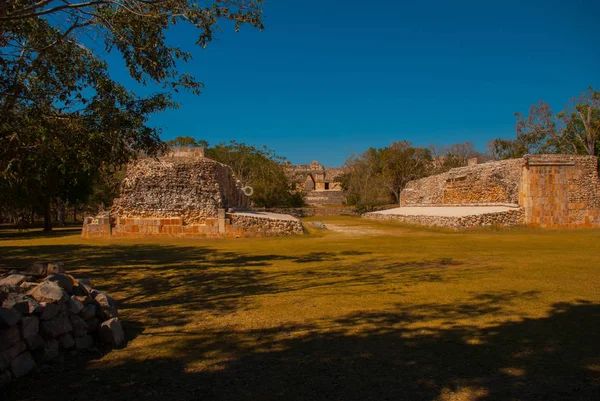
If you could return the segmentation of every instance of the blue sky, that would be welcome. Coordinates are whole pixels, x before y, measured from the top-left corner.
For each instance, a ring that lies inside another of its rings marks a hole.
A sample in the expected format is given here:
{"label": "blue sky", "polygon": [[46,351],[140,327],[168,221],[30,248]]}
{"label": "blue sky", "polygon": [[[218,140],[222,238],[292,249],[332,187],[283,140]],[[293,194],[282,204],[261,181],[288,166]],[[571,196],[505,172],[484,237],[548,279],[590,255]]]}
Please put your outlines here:
{"label": "blue sky", "polygon": [[[152,124],[163,129],[163,139],[167,140],[179,135],[188,135],[214,143],[231,139],[258,145],[266,145],[294,163],[307,163],[315,159],[327,165],[341,165],[350,154],[363,151],[369,147],[381,147],[397,140],[408,140],[417,146],[472,141],[482,151],[489,139],[514,136],[514,112],[527,112],[530,105],[544,98],[557,112],[571,98],[590,86],[600,87],[600,49],[597,26],[600,15],[600,1],[409,1],[270,0],[264,8],[265,31],[259,32],[248,27],[237,33],[228,25],[206,49],[193,48],[194,59],[181,69],[191,72],[207,85],[200,97],[179,92],[175,97],[182,107],[152,117]],[[193,30],[178,27],[169,38],[185,48],[192,48],[194,40]]]}

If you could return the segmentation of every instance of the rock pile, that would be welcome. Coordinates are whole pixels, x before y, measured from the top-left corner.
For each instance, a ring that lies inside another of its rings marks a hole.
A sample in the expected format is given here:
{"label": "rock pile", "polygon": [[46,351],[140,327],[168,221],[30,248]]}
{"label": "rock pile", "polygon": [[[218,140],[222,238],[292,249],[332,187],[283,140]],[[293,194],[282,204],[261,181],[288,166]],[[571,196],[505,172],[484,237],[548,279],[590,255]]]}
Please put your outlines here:
{"label": "rock pile", "polygon": [[0,387],[31,372],[38,366],[58,360],[68,350],[85,350],[93,347],[96,341],[112,345],[120,345],[126,340],[118,315],[116,301],[108,295],[93,289],[88,279],[76,279],[66,273],[62,263],[36,262],[24,271],[13,270],[0,279]]}

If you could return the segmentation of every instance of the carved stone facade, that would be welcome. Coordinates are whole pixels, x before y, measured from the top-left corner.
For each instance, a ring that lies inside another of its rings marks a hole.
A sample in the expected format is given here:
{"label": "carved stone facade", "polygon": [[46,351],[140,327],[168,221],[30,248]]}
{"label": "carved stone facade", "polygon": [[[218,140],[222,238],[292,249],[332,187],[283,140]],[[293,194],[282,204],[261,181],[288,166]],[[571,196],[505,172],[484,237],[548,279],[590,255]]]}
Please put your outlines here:
{"label": "carved stone facade", "polygon": [[261,213],[242,213],[238,216],[236,210],[246,211],[248,200],[228,166],[204,157],[200,148],[190,148],[183,151],[178,151],[157,159],[147,158],[139,160],[128,167],[126,177],[122,183],[121,194],[114,202],[110,212],[95,218],[87,218],[84,224],[82,236],[86,238],[153,236],[201,237],[236,237],[281,235],[302,233],[302,227],[299,220],[290,216]]}
{"label": "carved stone facade", "polygon": [[286,168],[287,174],[292,186],[291,190],[297,192],[304,192],[306,201],[308,205],[316,206],[329,205],[341,205],[344,201],[344,196],[339,177],[345,171],[341,168],[325,167],[316,161],[306,165],[293,165],[289,164]]}

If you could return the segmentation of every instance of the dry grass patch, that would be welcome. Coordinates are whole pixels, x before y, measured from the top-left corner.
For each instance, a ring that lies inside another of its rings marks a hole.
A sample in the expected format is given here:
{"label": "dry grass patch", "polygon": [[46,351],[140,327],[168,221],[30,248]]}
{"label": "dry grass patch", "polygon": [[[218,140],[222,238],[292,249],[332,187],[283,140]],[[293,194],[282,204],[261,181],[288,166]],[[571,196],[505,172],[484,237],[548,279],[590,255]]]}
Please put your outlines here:
{"label": "dry grass patch", "polygon": [[[83,355],[37,378],[26,380],[9,389],[8,399],[38,400],[65,399],[214,399],[233,400],[276,399],[397,400],[593,399],[600,389],[600,345],[594,339],[600,328],[600,231],[489,230],[458,233],[348,217],[310,218],[350,230],[373,230],[368,234],[348,235],[343,232],[311,229],[304,237],[269,239],[201,240],[180,239],[84,241],[72,234],[37,238],[32,233],[12,239],[9,232],[0,233],[0,264],[19,266],[40,259],[65,260],[71,273],[92,278],[94,285],[120,300],[122,315],[130,340],[126,348]],[[44,390],[50,386],[62,389],[60,394]]]}

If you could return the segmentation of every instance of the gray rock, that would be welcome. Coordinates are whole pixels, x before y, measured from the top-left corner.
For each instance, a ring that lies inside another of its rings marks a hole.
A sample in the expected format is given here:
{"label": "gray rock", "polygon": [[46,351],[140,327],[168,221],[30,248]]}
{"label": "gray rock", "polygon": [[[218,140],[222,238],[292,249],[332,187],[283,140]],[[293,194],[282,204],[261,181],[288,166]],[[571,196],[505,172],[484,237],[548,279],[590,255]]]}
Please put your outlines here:
{"label": "gray rock", "polygon": [[48,263],[47,266],[47,274],[52,274],[65,273],[64,262],[56,262],[54,263]]}
{"label": "gray rock", "polygon": [[3,307],[13,309],[21,314],[27,315],[28,314],[37,313],[41,312],[42,308],[38,302],[30,296],[22,294],[16,293],[10,293],[7,298],[2,304]]}
{"label": "gray rock", "polygon": [[72,333],[74,337],[82,337],[86,335],[88,331],[88,326],[85,320],[84,321],[81,317],[74,315],[70,315],[69,318],[71,324],[73,328]]}
{"label": "gray rock", "polygon": [[99,330],[99,336],[102,342],[113,345],[118,345],[122,344],[125,340],[125,336],[120,322],[118,318],[112,318],[101,323]]}
{"label": "gray rock", "polygon": [[3,387],[11,382],[12,377],[9,371],[0,371],[0,388]]}
{"label": "gray rock", "polygon": [[40,319],[44,321],[49,320],[53,318],[59,313],[61,309],[57,304],[51,303],[43,303],[39,304],[43,307],[43,311],[40,315]]}
{"label": "gray rock", "polygon": [[24,342],[18,342],[9,348],[4,350],[0,354],[0,370],[8,369],[14,359],[22,352],[26,350],[26,346]]}
{"label": "gray rock", "polygon": [[44,346],[45,344],[44,339],[43,341],[42,337],[38,334],[35,335],[24,339],[28,349],[33,350],[35,350]]}
{"label": "gray rock", "polygon": [[27,339],[32,337],[38,334],[39,330],[39,318],[36,316],[24,316],[19,323],[19,327],[21,335],[23,339]]}
{"label": "gray rock", "polygon": [[5,329],[0,329],[0,351],[7,349],[18,343],[19,343],[20,339],[19,328],[15,325]]}
{"label": "gray rock", "polygon": [[116,302],[112,297],[104,293],[98,293],[94,299],[97,303],[99,307],[98,315],[101,319],[106,320],[118,317],[118,311],[117,307]]}
{"label": "gray rock", "polygon": [[25,292],[25,293],[36,287],[38,284],[39,283],[35,282],[26,281],[22,283],[21,284],[19,287],[21,291],[21,292]]}
{"label": "gray rock", "polygon": [[71,335],[69,334],[65,334],[58,337],[58,338],[60,345],[63,349],[70,349],[74,347],[75,345],[75,341]]}
{"label": "gray rock", "polygon": [[79,314],[84,308],[84,306],[82,302],[74,296],[71,296],[68,302],[67,303],[67,311],[73,314]]}
{"label": "gray rock", "polygon": [[0,279],[0,287],[4,286],[7,287],[14,288],[18,288],[25,280],[25,275],[19,274],[12,274],[7,277]]}
{"label": "gray rock", "polygon": [[99,326],[101,322],[99,318],[97,317],[93,317],[91,318],[86,320],[87,330],[88,333],[95,333],[98,329]]}
{"label": "gray rock", "polygon": [[67,314],[63,312],[52,319],[47,321],[42,321],[40,329],[41,333],[46,336],[51,338],[55,338],[63,334],[70,332],[73,328],[71,324]]}
{"label": "gray rock", "polygon": [[78,278],[77,281],[79,284],[85,286],[88,291],[93,288],[90,279],[86,278]]}
{"label": "gray rock", "polygon": [[20,319],[21,315],[17,311],[3,307],[0,307],[0,329],[4,329],[15,325]]}
{"label": "gray rock", "polygon": [[92,336],[88,335],[85,336],[77,338],[75,338],[75,348],[79,350],[89,349],[89,348],[93,347],[94,343],[94,340]]}
{"label": "gray rock", "polygon": [[90,319],[95,316],[97,312],[97,308],[96,305],[92,304],[87,304],[81,312],[80,315],[84,320],[86,320]]}
{"label": "gray rock", "polygon": [[319,229],[325,230],[327,229],[326,225],[322,222],[318,221],[315,221],[310,223],[311,225],[312,226]]}
{"label": "gray rock", "polygon": [[51,361],[58,357],[60,354],[60,345],[58,340],[53,339],[46,342],[44,347],[37,349],[33,354],[35,360],[38,364]]}
{"label": "gray rock", "polygon": [[16,357],[13,361],[11,366],[11,370],[13,374],[17,379],[25,375],[31,371],[35,368],[36,364],[32,356],[29,352],[24,352]]}
{"label": "gray rock", "polygon": [[34,288],[28,292],[28,295],[32,296],[36,301],[40,302],[55,303],[66,302],[68,296],[64,289],[62,288],[56,283],[52,281],[44,281]]}
{"label": "gray rock", "polygon": [[45,262],[34,262],[32,265],[27,268],[24,272],[25,275],[40,277],[45,277],[47,274],[47,268],[48,264]]}
{"label": "gray rock", "polygon": [[74,283],[74,279],[70,276],[65,274],[59,273],[54,274],[47,275],[46,281],[55,282],[69,294],[71,294],[73,289]]}
{"label": "gray rock", "polygon": [[72,293],[74,295],[82,297],[89,297],[89,292],[87,288],[84,285],[80,284],[76,281],[74,282],[77,283],[73,286]]}

